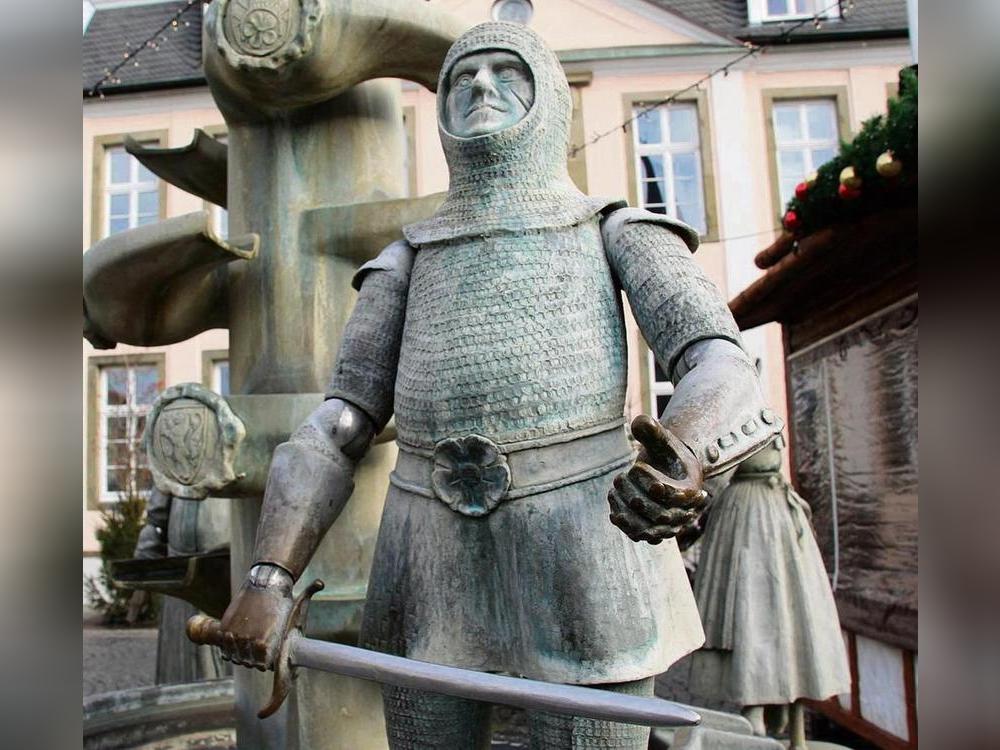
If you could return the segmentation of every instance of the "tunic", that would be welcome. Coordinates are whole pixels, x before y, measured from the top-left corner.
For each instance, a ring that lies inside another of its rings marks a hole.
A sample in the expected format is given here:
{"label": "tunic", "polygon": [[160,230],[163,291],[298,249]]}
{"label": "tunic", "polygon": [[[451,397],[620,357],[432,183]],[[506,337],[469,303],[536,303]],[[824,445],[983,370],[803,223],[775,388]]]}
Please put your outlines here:
{"label": "tunic", "polygon": [[401,451],[432,448],[442,439],[471,434],[486,436],[502,449],[539,450],[600,429],[617,434],[616,449],[598,458],[596,476],[503,502],[484,518],[465,515],[394,480],[386,501],[366,604],[362,638],[366,646],[427,661],[569,683],[623,682],[653,675],[701,643],[701,630],[679,553],[673,540],[657,546],[634,543],[609,522],[606,495],[612,480],[633,458],[622,423],[626,381],[625,333],[619,294],[603,250],[597,217],[573,227],[421,247],[414,260],[396,381],[395,410]]}

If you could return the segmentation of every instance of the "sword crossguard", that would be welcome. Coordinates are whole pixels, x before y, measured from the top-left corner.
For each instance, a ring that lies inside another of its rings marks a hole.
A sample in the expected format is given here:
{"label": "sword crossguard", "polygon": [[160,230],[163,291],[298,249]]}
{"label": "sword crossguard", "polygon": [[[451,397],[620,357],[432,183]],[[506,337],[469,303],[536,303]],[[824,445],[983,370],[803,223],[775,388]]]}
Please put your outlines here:
{"label": "sword crossguard", "polygon": [[[295,599],[284,630],[281,635],[279,652],[274,663],[274,678],[271,697],[267,704],[258,712],[258,718],[263,719],[275,713],[282,704],[290,691],[292,683],[296,676],[295,669],[290,660],[290,648],[292,639],[300,633],[305,621],[310,600],[318,592],[325,588],[324,582],[317,578],[305,588]],[[191,641],[203,645],[220,646],[222,642],[222,630],[220,621],[207,615],[199,614],[188,619],[186,626],[186,633]]]}

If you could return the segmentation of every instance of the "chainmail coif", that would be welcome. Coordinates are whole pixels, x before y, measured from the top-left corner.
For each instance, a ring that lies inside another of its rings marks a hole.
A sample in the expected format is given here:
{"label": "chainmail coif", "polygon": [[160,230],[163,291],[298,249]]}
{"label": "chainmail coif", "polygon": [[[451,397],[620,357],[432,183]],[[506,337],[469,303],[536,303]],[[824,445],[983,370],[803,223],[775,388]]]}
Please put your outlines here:
{"label": "chainmail coif", "polygon": [[[611,204],[612,200],[588,197],[578,190],[568,176],[567,163],[572,107],[569,85],[557,57],[531,29],[518,24],[491,22],[476,26],[457,40],[445,58],[439,80],[438,113],[439,132],[450,173],[449,195],[437,213],[427,220],[403,227],[405,237],[415,246],[463,237],[481,236],[500,231],[514,231],[575,225]],[[449,75],[454,64],[468,54],[494,50],[509,51],[519,56],[531,71],[535,89],[534,103],[520,122],[497,132],[468,138],[458,137],[449,133],[444,123]]]}

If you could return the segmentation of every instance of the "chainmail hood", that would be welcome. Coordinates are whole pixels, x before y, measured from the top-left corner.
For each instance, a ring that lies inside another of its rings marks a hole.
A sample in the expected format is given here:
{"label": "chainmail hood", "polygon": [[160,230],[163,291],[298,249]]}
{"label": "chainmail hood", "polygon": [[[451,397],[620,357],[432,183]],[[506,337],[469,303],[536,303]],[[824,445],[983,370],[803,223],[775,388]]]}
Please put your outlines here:
{"label": "chainmail hood", "polygon": [[[437,104],[439,133],[450,172],[449,195],[437,213],[427,220],[403,227],[405,238],[414,246],[464,237],[551,227],[570,226],[587,219],[616,201],[585,196],[571,181],[566,167],[572,111],[572,102],[566,77],[556,56],[535,33],[523,25],[491,21],[477,26],[462,35],[448,51],[439,78]],[[509,51],[519,56],[530,69],[534,83],[534,103],[518,123],[497,132],[468,138],[454,136],[446,129],[445,107],[449,87],[447,83],[453,65],[466,54],[495,50]]]}

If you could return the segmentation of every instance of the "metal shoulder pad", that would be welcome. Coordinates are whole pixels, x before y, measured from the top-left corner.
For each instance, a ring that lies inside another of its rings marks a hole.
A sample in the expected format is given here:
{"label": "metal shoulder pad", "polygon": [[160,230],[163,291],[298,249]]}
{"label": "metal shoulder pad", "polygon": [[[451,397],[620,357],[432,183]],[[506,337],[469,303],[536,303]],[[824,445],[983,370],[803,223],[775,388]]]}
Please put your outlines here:
{"label": "metal shoulder pad", "polygon": [[692,450],[702,463],[706,477],[720,474],[733,467],[771,442],[782,430],[783,422],[767,405],[757,372],[749,357],[739,346],[725,339],[709,339],[696,342],[685,349],[672,374],[675,385],[675,390],[661,419],[662,424],[681,439]]}
{"label": "metal shoulder pad", "polygon": [[692,253],[696,251],[700,243],[700,239],[697,230],[682,222],[665,215],[653,213],[641,208],[624,207],[608,212],[602,220],[601,228],[606,247],[612,247],[616,246],[623,228],[628,224],[642,222],[660,225],[669,229],[682,238]]}
{"label": "metal shoulder pad", "polygon": [[380,252],[378,256],[359,267],[352,278],[352,285],[355,290],[360,290],[365,277],[371,272],[377,270],[383,270],[397,273],[403,277],[408,278],[412,266],[415,250],[406,240],[399,240],[390,244]]}

